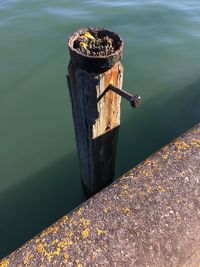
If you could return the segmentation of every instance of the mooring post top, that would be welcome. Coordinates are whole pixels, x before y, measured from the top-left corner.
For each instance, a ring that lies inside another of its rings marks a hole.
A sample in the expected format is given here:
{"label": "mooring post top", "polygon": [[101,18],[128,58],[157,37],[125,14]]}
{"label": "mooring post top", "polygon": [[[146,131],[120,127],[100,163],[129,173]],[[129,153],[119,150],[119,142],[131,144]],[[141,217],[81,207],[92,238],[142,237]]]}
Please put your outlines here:
{"label": "mooring post top", "polygon": [[[94,28],[83,28],[78,30],[71,35],[68,41],[68,45],[70,54],[71,61],[76,64],[81,68],[89,72],[94,73],[101,73],[113,67],[121,59],[124,45],[124,42],[120,36],[116,33],[106,29],[98,27]],[[105,53],[109,51],[107,50],[110,49],[110,53]]]}
{"label": "mooring post top", "polygon": [[[100,74],[112,68],[121,59],[124,45],[122,38],[116,33],[106,29],[98,27],[94,28],[83,28],[76,31],[71,35],[68,41],[68,45],[72,64],[75,64],[82,69],[90,73]],[[137,108],[141,105],[141,97],[138,95],[132,95],[125,91],[110,84],[110,89],[116,93],[120,95],[129,101],[132,107]]]}

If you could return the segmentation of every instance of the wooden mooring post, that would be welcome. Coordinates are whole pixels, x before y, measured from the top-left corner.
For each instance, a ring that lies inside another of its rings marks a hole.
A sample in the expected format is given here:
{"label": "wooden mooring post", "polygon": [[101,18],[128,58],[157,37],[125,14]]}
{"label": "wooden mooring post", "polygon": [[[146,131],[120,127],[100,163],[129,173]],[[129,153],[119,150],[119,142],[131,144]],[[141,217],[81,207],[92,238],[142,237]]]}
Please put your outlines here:
{"label": "wooden mooring post", "polygon": [[[74,33],[69,39],[68,44],[71,60],[68,67],[69,75],[67,76],[69,89],[71,98],[72,109],[80,167],[81,177],[81,181],[85,190],[88,195],[93,195],[111,182],[114,176],[117,142],[120,123],[120,109],[121,95],[129,100],[132,106],[137,106],[140,101],[140,97],[131,95],[122,90],[123,67],[120,61],[123,49],[123,41],[116,33],[100,28],[85,28]],[[86,32],[97,35],[98,34],[111,37],[115,43],[116,51],[112,55],[106,56],[86,56],[77,51],[74,47],[74,41]]]}

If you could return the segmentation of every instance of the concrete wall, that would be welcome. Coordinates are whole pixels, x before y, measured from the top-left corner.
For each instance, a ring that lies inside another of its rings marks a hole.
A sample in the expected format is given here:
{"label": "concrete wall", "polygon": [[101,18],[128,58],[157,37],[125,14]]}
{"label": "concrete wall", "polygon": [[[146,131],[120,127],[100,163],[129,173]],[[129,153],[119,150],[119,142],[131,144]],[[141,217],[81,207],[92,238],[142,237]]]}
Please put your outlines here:
{"label": "concrete wall", "polygon": [[183,266],[196,267],[200,266],[200,124],[159,151],[134,168],[111,185],[84,203],[74,211],[67,215],[0,262],[0,267],[17,266],[101,266],[160,266]]}

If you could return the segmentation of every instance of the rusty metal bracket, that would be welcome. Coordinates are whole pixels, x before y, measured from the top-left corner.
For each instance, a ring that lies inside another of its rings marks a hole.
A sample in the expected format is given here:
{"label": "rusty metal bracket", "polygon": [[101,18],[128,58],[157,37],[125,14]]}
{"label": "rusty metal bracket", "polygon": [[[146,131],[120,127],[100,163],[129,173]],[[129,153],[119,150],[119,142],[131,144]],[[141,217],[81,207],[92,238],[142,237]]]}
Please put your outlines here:
{"label": "rusty metal bracket", "polygon": [[133,108],[137,108],[141,106],[142,101],[141,97],[138,95],[132,95],[124,90],[114,86],[111,83],[108,88],[110,90],[111,90],[127,100],[128,100]]}

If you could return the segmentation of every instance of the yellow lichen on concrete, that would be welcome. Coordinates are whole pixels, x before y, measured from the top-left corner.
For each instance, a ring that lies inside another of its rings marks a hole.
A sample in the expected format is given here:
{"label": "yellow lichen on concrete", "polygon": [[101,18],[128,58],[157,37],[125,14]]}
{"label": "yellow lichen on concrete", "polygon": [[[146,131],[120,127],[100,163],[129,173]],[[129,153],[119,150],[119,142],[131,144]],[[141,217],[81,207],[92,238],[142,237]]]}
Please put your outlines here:
{"label": "yellow lichen on concrete", "polygon": [[27,252],[23,260],[24,265],[28,265],[30,260],[32,260],[30,259],[34,257],[34,256],[31,252],[30,250],[29,252]]}
{"label": "yellow lichen on concrete", "polygon": [[46,251],[44,246],[46,246],[44,244],[40,243],[36,246],[36,248],[37,252],[43,254],[43,256],[45,256],[48,260],[49,262],[51,259],[49,253]]}
{"label": "yellow lichen on concrete", "polygon": [[57,232],[59,228],[58,226],[54,225],[51,226],[45,230],[41,235],[40,233],[40,237],[44,237],[50,234],[54,234],[57,233]]}
{"label": "yellow lichen on concrete", "polygon": [[58,220],[58,224],[62,225],[67,222],[65,221],[68,221],[69,217],[66,215],[64,216],[60,219]]}
{"label": "yellow lichen on concrete", "polygon": [[0,267],[8,267],[10,263],[10,260],[8,259],[6,259],[1,262],[0,263]]}
{"label": "yellow lichen on concrete", "polygon": [[[129,186],[124,184],[120,184],[120,192],[119,196],[121,197],[125,197],[131,199],[133,198],[132,194],[130,194],[129,190],[126,190],[130,187]],[[133,187],[132,190],[133,192]]]}
{"label": "yellow lichen on concrete", "polygon": [[187,142],[185,142],[180,140],[176,140],[174,144],[175,144],[175,145],[178,149],[179,150],[185,150],[189,148],[189,145],[185,143]]}
{"label": "yellow lichen on concrete", "polygon": [[82,267],[82,263],[81,265],[80,260],[76,260],[76,267]]}
{"label": "yellow lichen on concrete", "polygon": [[72,231],[70,231],[67,236],[70,238],[74,235],[74,232]]}
{"label": "yellow lichen on concrete", "polygon": [[61,248],[65,247],[70,246],[75,243],[73,241],[72,239],[71,239],[74,234],[73,230],[72,232],[71,230],[69,233],[68,232],[66,237],[62,239],[63,240],[56,245]]}
{"label": "yellow lichen on concrete", "polygon": [[75,227],[77,224],[78,223],[74,220],[73,216],[70,220],[70,223],[74,225]]}
{"label": "yellow lichen on concrete", "polygon": [[145,183],[144,185],[147,193],[149,193],[153,190],[152,189],[150,185]]}
{"label": "yellow lichen on concrete", "polygon": [[88,226],[90,224],[90,220],[83,218],[81,218],[80,221],[81,222],[83,226]]}
{"label": "yellow lichen on concrete", "polygon": [[55,255],[59,255],[60,253],[60,248],[59,247],[54,251],[52,251],[52,255],[54,256]]}
{"label": "yellow lichen on concrete", "polygon": [[52,241],[51,245],[53,245],[59,242],[58,239],[56,239]]}
{"label": "yellow lichen on concrete", "polygon": [[130,211],[130,209],[128,208],[124,208],[123,210],[125,214],[128,214]]}
{"label": "yellow lichen on concrete", "polygon": [[77,214],[80,216],[84,209],[84,207],[83,209],[82,207],[78,209]]}
{"label": "yellow lichen on concrete", "polygon": [[63,256],[66,262],[67,260],[68,262],[69,257],[69,253],[68,252],[64,252],[63,255]]}
{"label": "yellow lichen on concrete", "polygon": [[37,244],[36,249],[38,253],[44,253],[45,251],[44,245],[42,243],[38,243],[40,244]]}
{"label": "yellow lichen on concrete", "polygon": [[82,233],[81,233],[83,238],[87,238],[89,234],[89,229],[87,228],[83,230]]}
{"label": "yellow lichen on concrete", "polygon": [[194,138],[192,138],[190,145],[191,143],[191,145],[196,147],[199,148],[200,146],[200,139]]}
{"label": "yellow lichen on concrete", "polygon": [[97,229],[97,232],[99,236],[103,234],[107,235],[108,234],[108,230]]}
{"label": "yellow lichen on concrete", "polygon": [[149,178],[153,177],[153,174],[151,169],[147,170],[145,169],[141,172],[144,176],[149,177],[151,177]]}
{"label": "yellow lichen on concrete", "polygon": [[157,188],[158,191],[161,192],[165,192],[166,191],[162,186],[158,185]]}
{"label": "yellow lichen on concrete", "polygon": [[154,167],[157,167],[158,165],[157,161],[152,159],[151,161],[151,165]]}
{"label": "yellow lichen on concrete", "polygon": [[119,195],[119,196],[124,197],[125,196],[129,196],[129,194],[128,190],[126,190],[122,189]]}
{"label": "yellow lichen on concrete", "polygon": [[164,153],[166,154],[162,154],[162,158],[165,159],[167,159],[169,157],[169,153]]}
{"label": "yellow lichen on concrete", "polygon": [[103,231],[101,229],[97,229],[98,236],[99,235],[101,235]]}
{"label": "yellow lichen on concrete", "polygon": [[40,240],[42,239],[37,238],[36,238],[35,242],[36,244],[42,241]]}
{"label": "yellow lichen on concrete", "polygon": [[36,247],[37,252],[42,254],[42,256],[43,256],[49,261],[47,262],[51,262],[52,258],[55,256],[60,254],[60,250],[61,250],[59,246],[56,249],[49,252],[45,249],[45,245],[46,246],[48,245],[46,244],[39,243]]}
{"label": "yellow lichen on concrete", "polygon": [[60,242],[59,242],[57,246],[61,248],[68,246],[70,244],[65,240]]}

